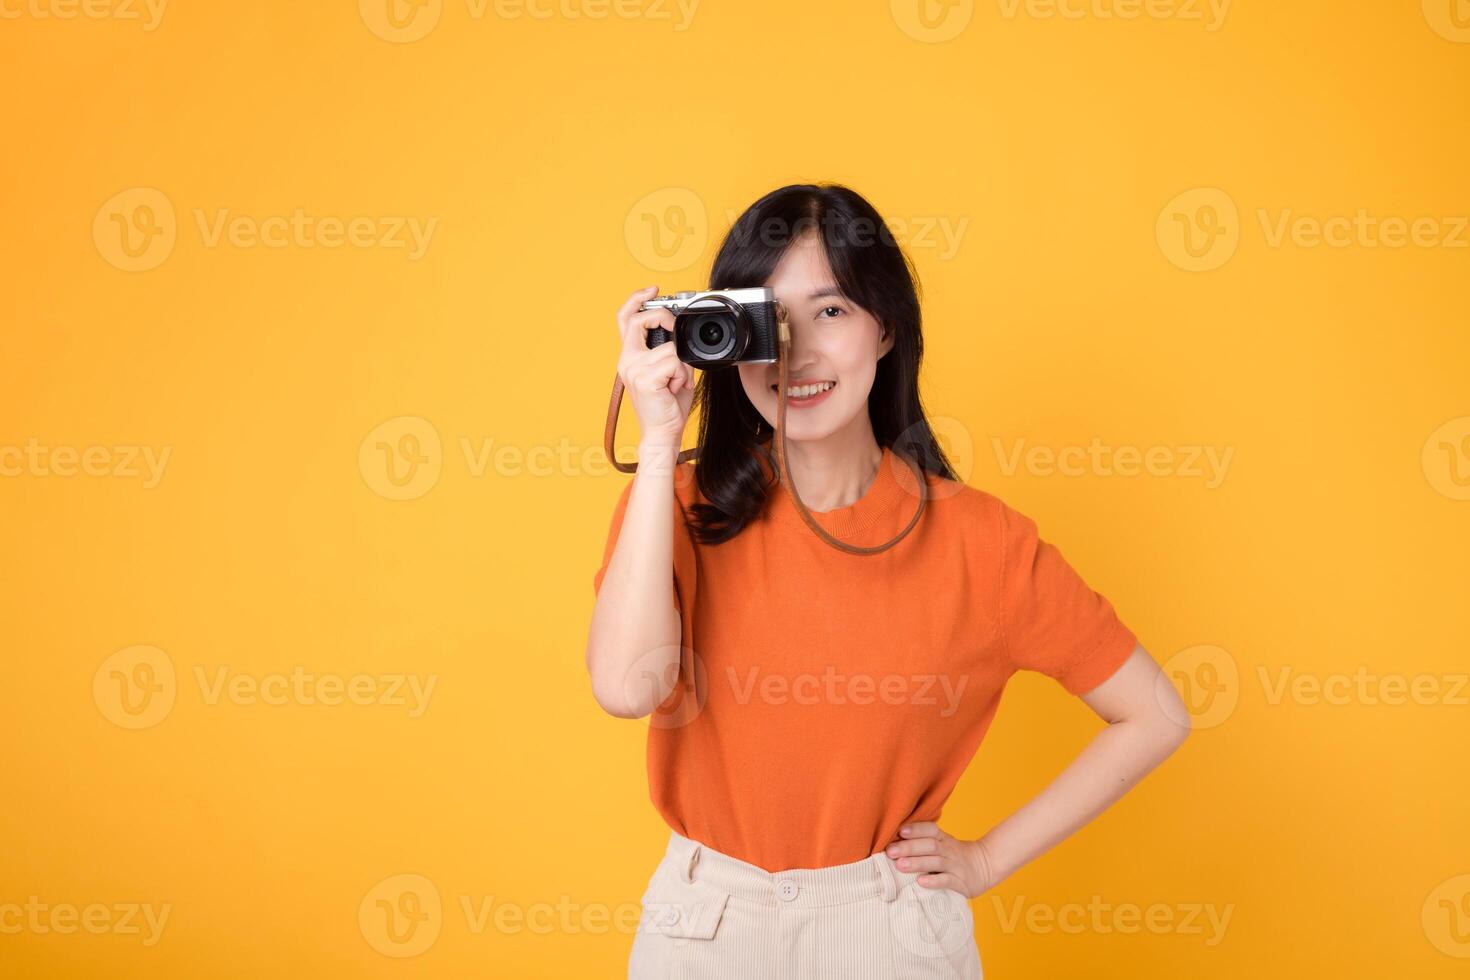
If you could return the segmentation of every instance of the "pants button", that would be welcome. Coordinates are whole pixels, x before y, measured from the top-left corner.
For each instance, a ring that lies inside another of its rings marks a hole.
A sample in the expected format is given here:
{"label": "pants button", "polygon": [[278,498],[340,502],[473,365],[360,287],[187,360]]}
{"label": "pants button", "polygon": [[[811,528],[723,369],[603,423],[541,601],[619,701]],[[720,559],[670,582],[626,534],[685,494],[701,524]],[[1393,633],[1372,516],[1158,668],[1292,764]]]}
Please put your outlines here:
{"label": "pants button", "polygon": [[784,901],[790,901],[797,897],[799,890],[798,885],[793,881],[789,879],[781,879],[777,884],[777,896]]}

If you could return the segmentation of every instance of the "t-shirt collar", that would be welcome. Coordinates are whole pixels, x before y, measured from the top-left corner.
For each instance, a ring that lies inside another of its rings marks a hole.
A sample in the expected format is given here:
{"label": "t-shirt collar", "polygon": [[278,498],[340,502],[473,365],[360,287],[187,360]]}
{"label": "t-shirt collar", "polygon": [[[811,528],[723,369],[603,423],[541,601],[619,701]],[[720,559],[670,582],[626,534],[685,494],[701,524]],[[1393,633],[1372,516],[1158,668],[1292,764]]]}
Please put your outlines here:
{"label": "t-shirt collar", "polygon": [[[835,536],[842,537],[856,533],[869,526],[886,513],[905,495],[897,469],[907,466],[889,447],[883,446],[881,459],[872,482],[862,496],[852,504],[823,512],[808,509],[816,523]],[[783,524],[795,524],[805,529],[806,525],[798,512],[785,485],[778,482],[770,488],[767,506],[769,517]]]}

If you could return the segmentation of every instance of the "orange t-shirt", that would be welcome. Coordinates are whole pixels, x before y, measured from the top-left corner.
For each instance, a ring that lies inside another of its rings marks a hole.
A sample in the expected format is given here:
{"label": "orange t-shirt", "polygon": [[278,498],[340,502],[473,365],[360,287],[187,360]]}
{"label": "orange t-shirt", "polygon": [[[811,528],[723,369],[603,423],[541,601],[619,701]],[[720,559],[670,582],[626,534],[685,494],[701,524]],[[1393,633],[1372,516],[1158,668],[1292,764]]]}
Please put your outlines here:
{"label": "orange t-shirt", "polygon": [[[824,867],[863,859],[887,845],[907,820],[935,820],[991,724],[1006,680],[1018,669],[1041,671],[1079,695],[1108,679],[1138,642],[1107,599],[1090,588],[1052,544],[1038,538],[1036,523],[987,492],[928,473],[929,501],[918,525],[898,545],[875,555],[853,555],[833,548],[805,526],[783,486],[773,487],[762,515],[725,544],[705,546],[694,540],[680,512],[700,499],[691,461],[675,474],[673,577],[684,646],[677,687],[649,720],[647,760],[651,800],[672,830],[769,871]],[[917,495],[912,470],[886,447],[876,477],[858,502],[813,516],[830,533],[851,544],[871,546],[890,540],[911,519]],[[633,485],[630,480],[616,506],[593,591],[602,587]]]}

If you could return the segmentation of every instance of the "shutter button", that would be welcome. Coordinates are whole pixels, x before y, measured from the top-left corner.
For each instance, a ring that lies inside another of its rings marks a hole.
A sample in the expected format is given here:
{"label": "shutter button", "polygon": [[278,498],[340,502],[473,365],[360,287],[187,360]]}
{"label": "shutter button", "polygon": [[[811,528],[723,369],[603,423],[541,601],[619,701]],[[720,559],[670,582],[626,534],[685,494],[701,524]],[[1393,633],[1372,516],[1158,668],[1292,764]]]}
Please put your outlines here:
{"label": "shutter button", "polygon": [[797,897],[799,889],[796,883],[789,879],[782,879],[778,882],[777,889],[777,893],[780,899],[784,901],[790,901]]}

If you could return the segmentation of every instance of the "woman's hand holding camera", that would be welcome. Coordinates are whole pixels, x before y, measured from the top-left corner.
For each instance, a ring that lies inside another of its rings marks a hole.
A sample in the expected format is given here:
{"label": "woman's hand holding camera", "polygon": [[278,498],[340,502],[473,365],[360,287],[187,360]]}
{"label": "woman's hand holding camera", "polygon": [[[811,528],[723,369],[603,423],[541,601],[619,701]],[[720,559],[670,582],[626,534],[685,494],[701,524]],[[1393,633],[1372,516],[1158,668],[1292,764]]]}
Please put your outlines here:
{"label": "woman's hand holding camera", "polygon": [[657,285],[635,291],[618,311],[617,320],[622,343],[617,372],[630,396],[640,427],[640,462],[645,449],[671,452],[671,457],[677,455],[694,397],[694,369],[679,359],[673,341],[649,349],[646,345],[647,331],[658,326],[673,332],[675,315],[667,309],[639,310],[643,303],[657,295]]}

